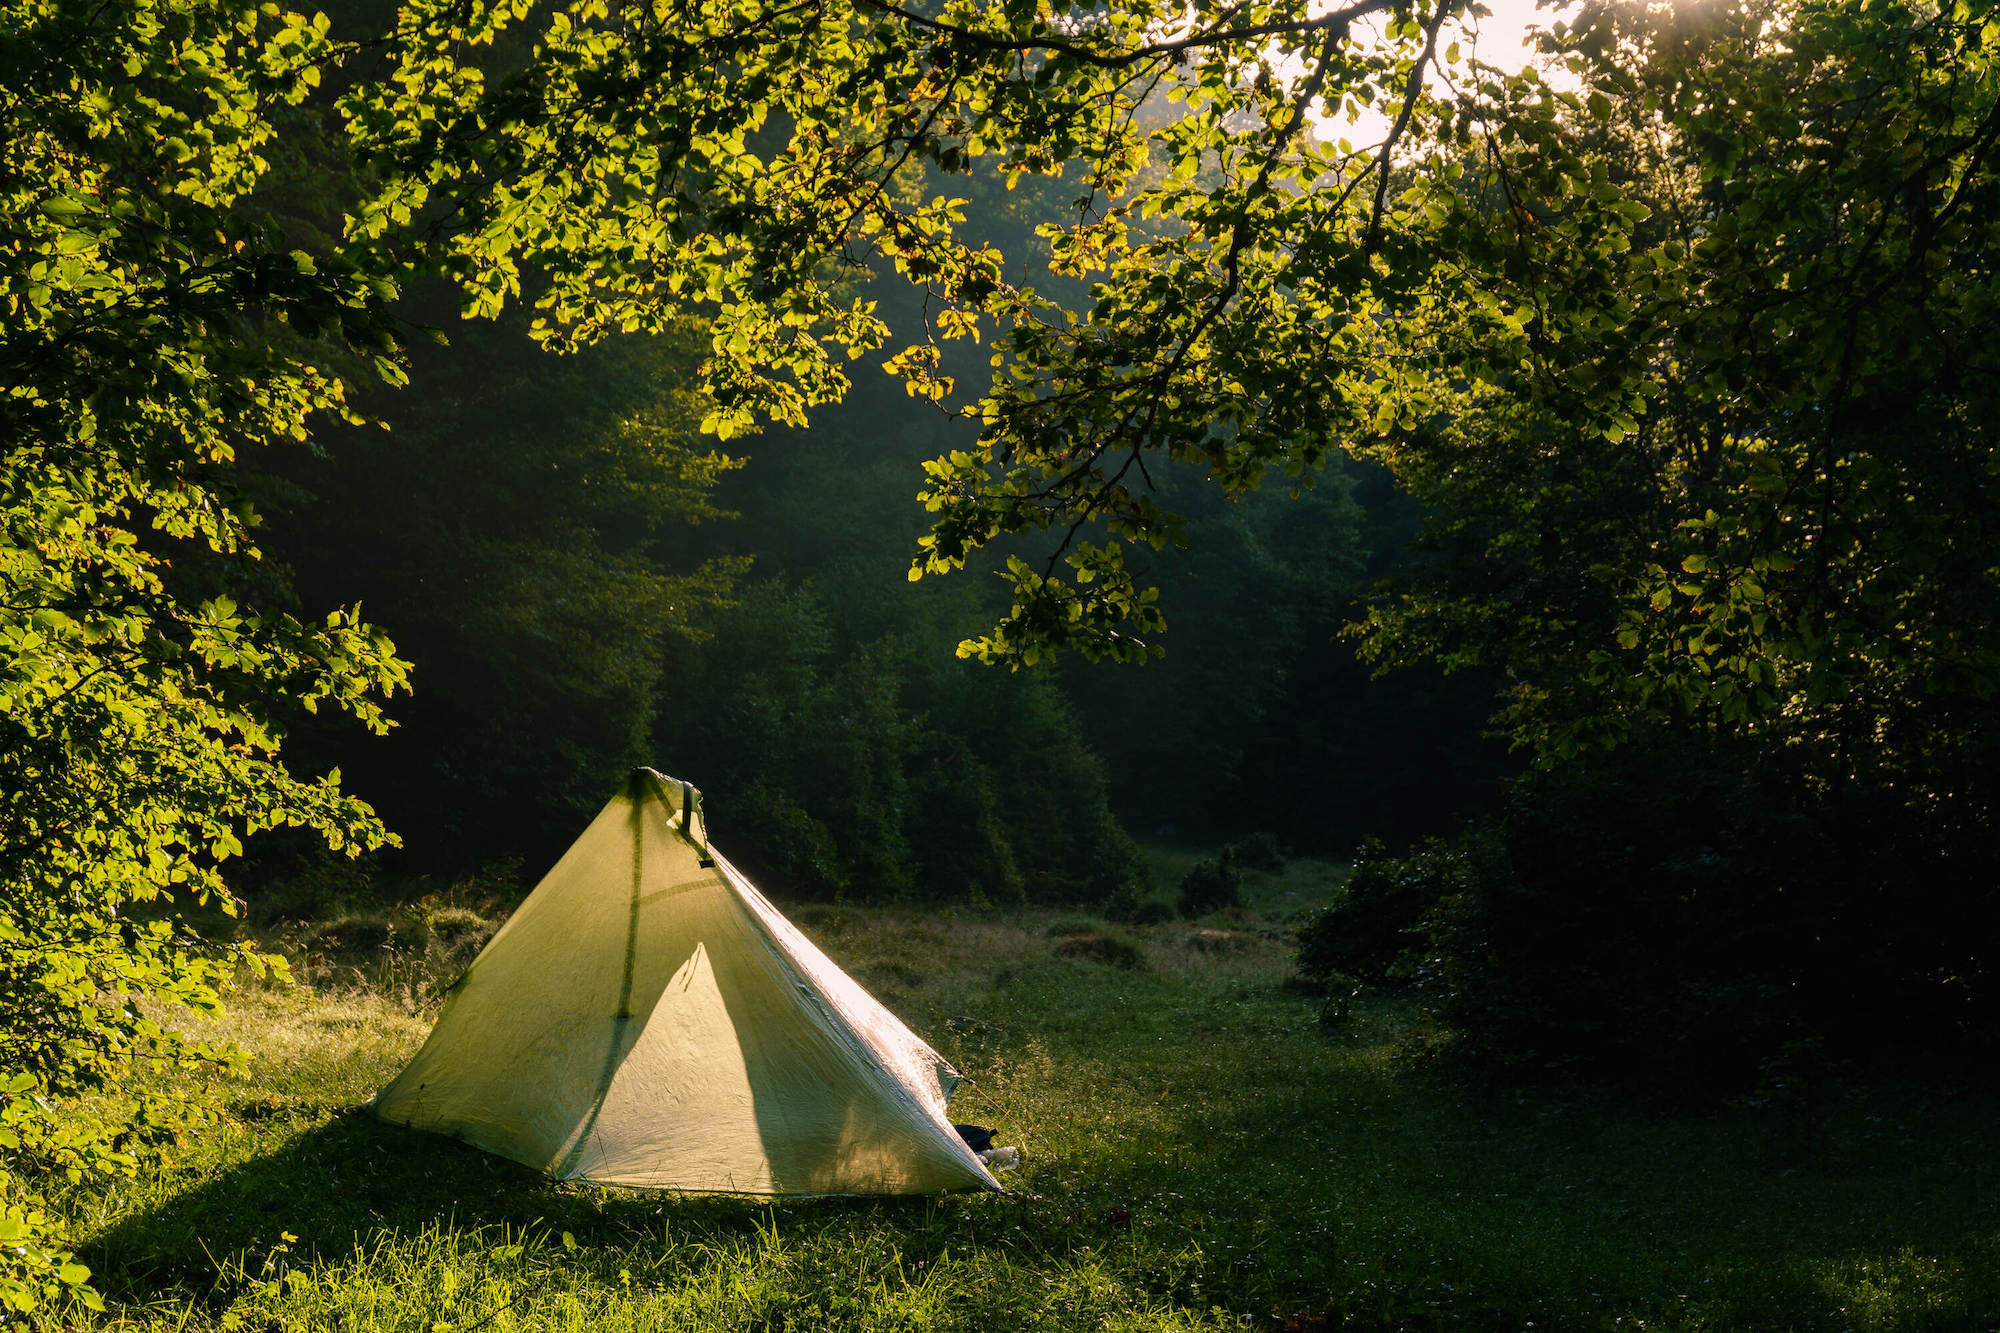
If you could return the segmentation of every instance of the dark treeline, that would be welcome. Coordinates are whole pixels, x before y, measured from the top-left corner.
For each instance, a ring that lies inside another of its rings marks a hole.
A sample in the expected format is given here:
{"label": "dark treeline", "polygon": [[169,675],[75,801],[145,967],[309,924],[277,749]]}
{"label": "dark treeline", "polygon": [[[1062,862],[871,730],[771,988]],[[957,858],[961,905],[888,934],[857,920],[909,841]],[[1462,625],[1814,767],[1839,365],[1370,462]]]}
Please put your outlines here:
{"label": "dark treeline", "polygon": [[[1190,511],[1194,544],[1157,562],[1173,626],[1165,656],[1136,669],[1068,661],[1060,669],[1013,672],[955,658],[951,645],[990,622],[1001,590],[980,577],[910,584],[904,572],[928,517],[914,500],[921,464],[968,430],[865,365],[848,400],[803,431],[771,431],[725,453],[700,435],[692,381],[704,336],[618,340],[575,358],[546,356],[511,329],[442,320],[451,344],[420,349],[408,389],[367,403],[379,423],[323,433],[312,448],[268,456],[246,481],[268,519],[268,546],[302,606],[353,597],[415,666],[386,739],[303,723],[295,752],[342,771],[404,843],[375,860],[380,870],[446,879],[501,867],[532,880],[634,763],[657,764],[704,787],[717,837],[772,884],[792,893],[974,904],[1121,899],[1149,887],[1128,831],[1204,842],[1266,831],[1296,850],[1342,855],[1370,834],[1401,841],[1450,828],[1492,801],[1506,758],[1481,732],[1491,700],[1478,680],[1410,670],[1377,681],[1337,633],[1404,556],[1415,523],[1412,505],[1371,469],[1336,471],[1296,502],[1277,489],[1229,503],[1190,479],[1170,480],[1165,499]],[[299,870],[283,843],[271,843],[249,874],[274,882]]]}
{"label": "dark treeline", "polygon": [[[854,363],[852,390],[803,429],[775,429],[722,447],[701,434],[697,366],[712,353],[706,328],[690,321],[667,336],[615,338],[576,356],[549,356],[526,339],[523,320],[465,322],[442,292],[404,302],[406,316],[439,332],[412,345],[409,387],[367,396],[368,425],[322,429],[310,446],[249,459],[244,483],[268,521],[266,543],[301,608],[357,600],[415,667],[386,739],[302,718],[293,753],[313,768],[337,767],[403,843],[370,859],[375,870],[445,879],[493,870],[532,882],[634,764],[657,765],[704,788],[717,838],[772,886],[794,894],[967,903],[1128,901],[1152,887],[1130,834],[1210,842],[1262,832],[1299,851],[1345,856],[1367,836],[1402,844],[1492,806],[1509,759],[1485,733],[1492,685],[1476,672],[1448,679],[1425,666],[1377,678],[1340,636],[1375,589],[1409,561],[1420,514],[1378,468],[1337,464],[1296,501],[1280,486],[1232,500],[1183,465],[1162,472],[1162,502],[1189,514],[1192,547],[1156,558],[1170,624],[1165,655],[1133,670],[1066,657],[1055,670],[1009,671],[956,658],[952,648],[1005,610],[1006,589],[984,573],[912,584],[905,573],[931,518],[916,500],[924,461],[973,441],[976,426],[908,393],[875,356]],[[1011,191],[987,175],[925,185],[972,195],[969,224],[1062,300],[1083,303],[1083,288],[1048,275],[1036,226],[1064,208],[1061,181],[1030,178]],[[323,168],[309,144],[275,194],[288,228],[327,227]],[[857,283],[903,338],[921,334],[927,307],[906,283],[880,275]],[[297,880],[303,843],[268,838],[249,880]],[[985,346],[948,343],[943,368],[970,389],[987,375]]]}

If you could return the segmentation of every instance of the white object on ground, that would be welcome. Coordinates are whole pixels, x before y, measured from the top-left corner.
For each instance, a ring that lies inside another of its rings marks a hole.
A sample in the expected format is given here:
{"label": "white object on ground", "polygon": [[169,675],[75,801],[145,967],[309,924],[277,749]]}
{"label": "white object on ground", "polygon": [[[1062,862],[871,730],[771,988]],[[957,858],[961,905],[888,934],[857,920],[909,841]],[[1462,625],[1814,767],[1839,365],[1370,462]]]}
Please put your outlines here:
{"label": "white object on ground", "polygon": [[1015,1169],[1020,1165],[1021,1157],[1019,1148],[1010,1146],[992,1147],[976,1154],[990,1171],[997,1173]]}

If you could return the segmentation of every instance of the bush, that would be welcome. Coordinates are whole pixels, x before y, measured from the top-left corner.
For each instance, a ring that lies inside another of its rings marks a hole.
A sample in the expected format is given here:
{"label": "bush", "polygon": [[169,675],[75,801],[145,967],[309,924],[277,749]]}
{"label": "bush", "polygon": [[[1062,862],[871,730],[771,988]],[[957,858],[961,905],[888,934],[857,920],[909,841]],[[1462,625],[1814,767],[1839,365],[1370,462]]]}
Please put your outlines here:
{"label": "bush", "polygon": [[1183,916],[1191,919],[1240,904],[1241,888],[1241,874],[1235,864],[1230,848],[1225,847],[1217,857],[1199,861],[1187,872],[1180,885],[1176,905]]}
{"label": "bush", "polygon": [[1805,827],[1753,778],[1685,752],[1647,753],[1634,750],[1535,775],[1517,784],[1468,891],[1441,899],[1426,922],[1431,945],[1420,970],[1439,1017],[1461,1036],[1466,1054],[1491,1066],[1628,1079],[1686,1090],[1740,1090],[1766,1053],[1780,1048],[1818,1005],[1801,991],[1816,916],[1838,892]]}
{"label": "bush", "polygon": [[1141,897],[1138,887],[1128,885],[1120,889],[1104,902],[1100,911],[1106,920],[1132,926],[1149,926],[1176,919],[1177,913],[1172,905],[1157,898]]}
{"label": "bush", "polygon": [[1226,848],[1239,868],[1270,873],[1283,872],[1287,859],[1275,834],[1261,831],[1228,844]]}
{"label": "bush", "polygon": [[1331,903],[1300,929],[1298,961],[1302,974],[1319,983],[1345,975],[1377,986],[1408,977],[1425,942],[1420,927],[1425,917],[1445,896],[1469,889],[1473,875],[1464,846],[1431,838],[1407,857],[1390,858],[1379,841],[1369,840],[1359,851],[1351,874]]}
{"label": "bush", "polygon": [[1414,980],[1465,1056],[1493,1068],[1640,1081],[1681,1094],[1741,1093],[1784,1051],[1811,1048],[1831,1059],[1946,1058],[1958,1069],[1991,1067],[1996,998],[1985,927],[2000,872],[1992,843],[1934,827],[1926,810],[1889,791],[1828,792],[1720,742],[1667,734],[1518,780],[1497,823],[1399,860],[1365,855],[1344,895],[1303,933],[1300,966],[1311,975]]}

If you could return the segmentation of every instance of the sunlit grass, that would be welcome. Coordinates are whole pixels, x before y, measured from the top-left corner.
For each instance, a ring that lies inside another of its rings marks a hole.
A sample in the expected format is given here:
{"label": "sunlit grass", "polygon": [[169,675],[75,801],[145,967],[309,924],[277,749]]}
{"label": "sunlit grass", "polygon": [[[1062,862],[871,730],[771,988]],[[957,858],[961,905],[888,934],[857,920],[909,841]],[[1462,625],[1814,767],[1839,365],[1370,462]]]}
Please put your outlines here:
{"label": "sunlit grass", "polygon": [[[798,922],[976,1081],[955,1108],[1026,1151],[1008,1197],[782,1202],[648,1195],[561,1185],[449,1141],[391,1128],[352,1112],[423,1040],[425,978],[456,956],[406,931],[409,959],[319,959],[314,988],[250,991],[214,1029],[254,1051],[252,1077],[205,1090],[220,1117],[168,1171],[75,1207],[86,1257],[127,1325],[204,1329],[852,1329],[1385,1329],[1966,1330],[2000,1329],[2000,1119],[1990,1107],[1912,1088],[1857,1091],[1829,1107],[1808,1137],[1783,1109],[1670,1117],[1606,1097],[1461,1088],[1406,1058],[1422,1016],[1406,1005],[1367,1001],[1335,1032],[1320,1028],[1321,1000],[1289,988],[1288,920],[1332,890],[1332,868],[1295,862],[1284,876],[1252,876],[1244,909],[1203,922],[1124,927],[1062,912],[956,916],[845,907],[801,908]],[[1057,949],[1095,934],[1131,950],[1125,965]]]}

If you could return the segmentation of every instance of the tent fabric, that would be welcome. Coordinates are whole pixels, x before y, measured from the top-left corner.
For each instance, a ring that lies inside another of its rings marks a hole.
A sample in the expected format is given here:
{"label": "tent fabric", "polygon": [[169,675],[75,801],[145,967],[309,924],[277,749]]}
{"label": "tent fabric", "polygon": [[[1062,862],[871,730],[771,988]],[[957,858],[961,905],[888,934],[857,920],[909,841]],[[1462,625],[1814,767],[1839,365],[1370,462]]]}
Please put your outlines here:
{"label": "tent fabric", "polygon": [[693,788],[639,769],[489,943],[451,991],[426,1045],[371,1105],[388,1122],[444,1133],[564,1179],[649,1188],[758,1194],[899,1194],[1001,1188],[951,1126],[945,1106],[960,1077],[941,1057],[835,965],[708,844]]}

